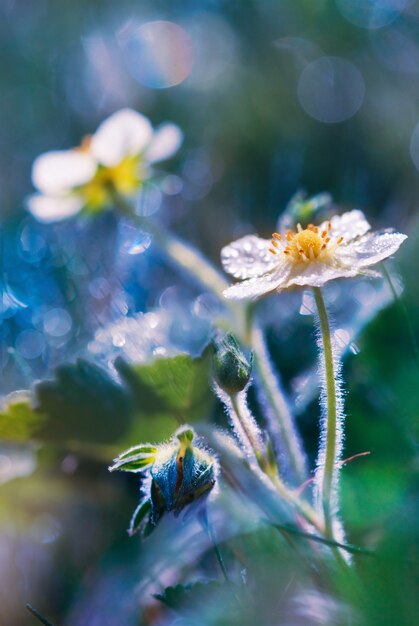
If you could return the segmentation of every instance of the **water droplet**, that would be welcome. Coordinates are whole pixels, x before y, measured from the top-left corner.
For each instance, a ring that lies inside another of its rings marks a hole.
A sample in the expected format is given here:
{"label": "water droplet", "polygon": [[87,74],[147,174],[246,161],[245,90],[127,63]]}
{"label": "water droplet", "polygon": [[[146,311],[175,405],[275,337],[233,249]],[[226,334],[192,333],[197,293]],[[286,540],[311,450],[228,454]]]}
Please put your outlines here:
{"label": "water droplet", "polygon": [[303,293],[301,305],[299,311],[300,315],[313,315],[315,311],[315,305],[314,298],[311,292],[307,291]]}
{"label": "water droplet", "polygon": [[137,255],[142,253],[147,250],[151,246],[152,238],[150,234],[146,232],[139,232],[134,242],[129,246],[127,250],[127,254],[132,255]]}
{"label": "water droplet", "polygon": [[197,297],[193,305],[192,311],[199,317],[203,319],[210,320],[216,316],[220,314],[221,310],[220,302],[218,298],[211,294],[207,293],[201,295]]}
{"label": "water droplet", "polygon": [[34,359],[38,357],[43,353],[45,346],[45,340],[42,334],[35,330],[24,330],[17,336],[15,344],[17,352],[25,359]]}
{"label": "water droplet", "polygon": [[55,308],[50,310],[44,315],[43,324],[44,331],[52,337],[60,337],[66,334],[71,330],[72,324],[72,319],[69,313],[65,309],[59,308]]}
{"label": "water droplet", "polygon": [[7,318],[13,316],[16,311],[20,308],[27,308],[28,305],[18,298],[8,285],[0,283],[0,289],[2,293],[2,297],[0,299],[0,317]]}
{"label": "water droplet", "polygon": [[126,342],[126,338],[124,334],[120,333],[115,333],[112,337],[112,344],[116,347],[122,347],[124,346]]}
{"label": "water droplet", "polygon": [[349,346],[351,339],[351,333],[346,329],[343,328],[339,328],[334,331],[333,336],[337,346],[339,349],[344,350]]}

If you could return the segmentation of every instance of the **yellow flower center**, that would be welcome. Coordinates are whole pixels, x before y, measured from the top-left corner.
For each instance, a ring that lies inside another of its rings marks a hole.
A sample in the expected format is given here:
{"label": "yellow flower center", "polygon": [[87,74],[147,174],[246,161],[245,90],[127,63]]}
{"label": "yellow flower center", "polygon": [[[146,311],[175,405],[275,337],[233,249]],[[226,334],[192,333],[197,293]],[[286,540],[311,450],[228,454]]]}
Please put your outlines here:
{"label": "yellow flower center", "polygon": [[[299,223],[296,232],[289,230],[285,233],[286,246],[282,251],[289,261],[295,264],[304,263],[308,263],[319,260],[324,261],[330,257],[337,245],[342,243],[344,237],[339,237],[333,244],[329,245],[330,241],[329,233],[331,228],[330,222],[328,222],[325,228],[320,233],[319,228],[311,224],[304,230]],[[275,255],[279,253],[279,242],[284,238],[279,234],[275,232],[272,236],[272,247],[268,250]]]}
{"label": "yellow flower center", "polygon": [[86,206],[91,210],[99,209],[112,200],[112,193],[120,194],[125,196],[134,194],[141,185],[142,180],[145,176],[141,176],[141,165],[139,156],[132,156],[124,158],[117,166],[109,167],[99,166],[92,180],[78,188],[78,192],[83,196]]}

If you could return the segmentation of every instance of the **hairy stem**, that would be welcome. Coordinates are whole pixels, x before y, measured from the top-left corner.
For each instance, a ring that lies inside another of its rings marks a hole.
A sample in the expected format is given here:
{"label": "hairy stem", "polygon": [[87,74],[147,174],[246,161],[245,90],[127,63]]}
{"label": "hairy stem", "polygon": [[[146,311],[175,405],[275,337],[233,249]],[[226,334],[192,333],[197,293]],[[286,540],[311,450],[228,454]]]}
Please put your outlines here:
{"label": "hairy stem", "polygon": [[248,444],[254,453],[257,460],[260,463],[265,452],[262,450],[260,434],[256,423],[247,406],[246,398],[241,395],[247,393],[244,391],[239,394],[229,396],[232,408],[240,425],[246,439]]}
{"label": "hairy stem", "polygon": [[257,426],[245,403],[245,399],[238,394],[231,396],[218,389],[217,392],[220,399],[224,404],[229,414],[233,428],[238,436],[242,446],[246,451],[250,452],[251,459],[257,462],[258,468],[256,469],[264,474],[275,488],[278,494],[302,516],[320,532],[324,533],[324,528],[315,511],[307,502],[300,498],[298,493],[287,486],[283,481],[279,475],[276,467],[272,467],[267,457],[266,451],[263,447]]}
{"label": "hairy stem", "polygon": [[333,510],[332,503],[335,478],[335,472],[338,461],[338,456],[339,452],[337,438],[338,421],[337,404],[337,392],[331,334],[327,312],[322,293],[320,288],[316,287],[314,291],[315,300],[318,312],[323,348],[323,353],[325,373],[326,395],[326,426],[324,466],[321,488],[321,498],[323,509],[325,525],[325,533],[327,538],[333,538]]}

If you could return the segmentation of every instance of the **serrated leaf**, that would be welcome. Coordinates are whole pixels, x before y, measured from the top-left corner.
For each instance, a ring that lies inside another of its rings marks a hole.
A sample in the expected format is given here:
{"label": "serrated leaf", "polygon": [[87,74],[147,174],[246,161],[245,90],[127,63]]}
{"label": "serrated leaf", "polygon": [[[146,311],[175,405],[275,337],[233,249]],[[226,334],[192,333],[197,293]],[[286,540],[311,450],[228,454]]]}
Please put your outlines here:
{"label": "serrated leaf", "polygon": [[30,397],[29,393],[21,392],[16,392],[9,395],[6,399],[5,405],[0,412],[0,440],[19,442],[26,441],[32,438],[42,427],[48,418],[43,413],[38,411],[31,406]]}
{"label": "serrated leaf", "polygon": [[60,366],[55,372],[55,380],[38,383],[35,387],[36,409],[49,417],[39,434],[41,438],[49,440],[61,439],[101,443],[114,442],[122,436],[128,427],[132,411],[132,407],[129,395],[121,386],[115,382],[105,370],[86,361],[80,359],[74,364]]}
{"label": "serrated leaf", "polygon": [[115,365],[122,378],[133,392],[137,411],[140,415],[153,416],[175,416],[181,420],[190,421],[202,417],[212,398],[209,381],[209,359],[205,356],[195,359],[187,355],[180,355],[175,357],[158,359],[149,364],[130,365],[119,358]]}

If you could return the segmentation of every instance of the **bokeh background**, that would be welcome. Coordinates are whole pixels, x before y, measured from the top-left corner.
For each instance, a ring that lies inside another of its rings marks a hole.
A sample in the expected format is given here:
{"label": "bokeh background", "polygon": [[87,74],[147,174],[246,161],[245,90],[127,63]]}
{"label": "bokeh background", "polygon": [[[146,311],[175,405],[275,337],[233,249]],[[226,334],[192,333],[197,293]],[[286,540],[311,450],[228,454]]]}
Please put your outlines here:
{"label": "bokeh background", "polygon": [[[151,238],[109,212],[96,219],[51,225],[38,224],[25,209],[25,199],[31,191],[31,164],[42,151],[72,147],[112,112],[127,106],[146,114],[156,125],[169,119],[182,127],[186,139],[178,155],[160,171],[163,182],[147,201],[154,218],[199,248],[218,266],[220,248],[233,238],[256,230],[267,237],[293,194],[304,189],[310,195],[328,191],[341,208],[363,208],[375,227],[392,226],[410,235],[394,265],[390,266],[399,303],[378,285],[355,293],[356,329],[356,343],[348,342],[344,371],[348,390],[347,455],[369,450],[373,454],[350,465],[343,475],[343,508],[352,542],[382,542],[390,558],[371,573],[371,624],[414,624],[414,576],[403,560],[417,557],[417,490],[418,370],[412,336],[419,332],[417,276],[419,151],[419,4],[413,0],[272,0],[188,1],[76,0],[24,2],[0,0],[1,63],[0,133],[1,241],[1,394],[27,389],[37,380],[53,377],[54,368],[83,356],[112,372],[112,361],[120,352],[136,361],[186,350],[197,356],[208,340],[215,301],[157,253]],[[47,446],[15,442],[12,435],[0,448],[0,626],[33,624],[24,604],[30,601],[56,624],[89,625],[154,623],[167,618],[146,615],[144,598],[135,591],[142,574],[136,559],[143,549],[138,539],[127,539],[124,530],[137,497],[136,482],[106,474],[108,448],[99,457],[67,446],[69,439],[119,447],[136,439],[167,437],[174,425],[168,415],[157,421],[116,422],[118,397],[105,420],[84,418],[73,427],[70,408]],[[270,349],[290,394],[299,391],[298,382],[316,360],[310,315],[298,315],[300,295],[289,298],[289,314],[283,314],[283,305],[266,313]],[[299,421],[308,447],[315,456],[317,407],[310,397],[298,405]],[[355,288],[349,282],[328,294],[338,317]],[[206,400],[204,417],[223,423],[220,407]],[[261,540],[254,550],[261,562],[272,548]],[[348,312],[342,324],[347,333],[355,326]]]}

